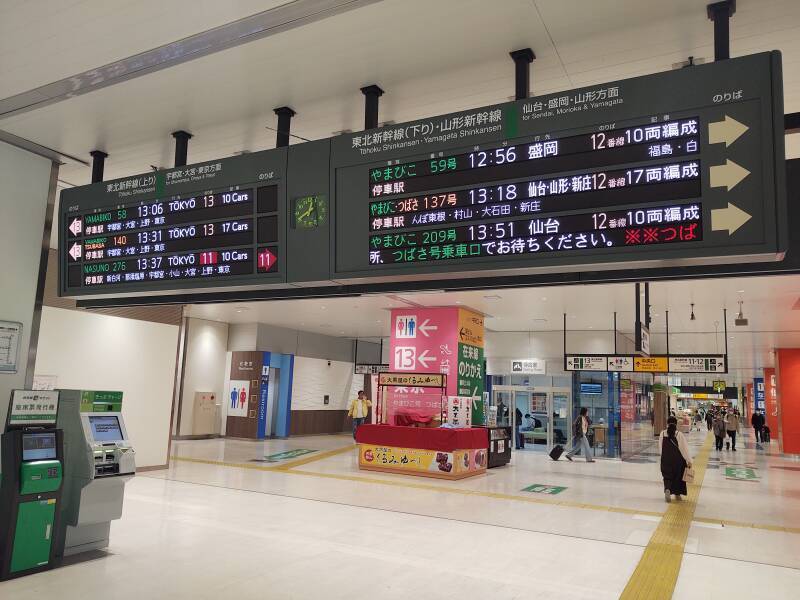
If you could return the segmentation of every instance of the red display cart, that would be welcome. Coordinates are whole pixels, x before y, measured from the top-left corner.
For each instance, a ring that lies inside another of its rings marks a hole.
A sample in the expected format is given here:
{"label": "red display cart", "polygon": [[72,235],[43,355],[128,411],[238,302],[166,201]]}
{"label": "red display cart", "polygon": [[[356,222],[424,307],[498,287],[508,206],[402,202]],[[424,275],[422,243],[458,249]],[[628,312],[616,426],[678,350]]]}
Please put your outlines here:
{"label": "red display cart", "polygon": [[[379,471],[445,479],[461,479],[485,473],[488,459],[488,440],[485,428],[447,428],[431,426],[436,421],[421,419],[413,424],[394,425],[386,423],[388,387],[415,387],[440,390],[441,400],[440,422],[445,421],[447,412],[446,375],[441,374],[399,373],[380,373],[378,384],[378,396],[376,408],[376,424],[363,425],[357,429],[356,438],[359,450],[359,469]],[[407,419],[405,415],[395,415],[395,419],[400,416],[405,424]],[[408,419],[412,423],[416,417],[412,415]]]}

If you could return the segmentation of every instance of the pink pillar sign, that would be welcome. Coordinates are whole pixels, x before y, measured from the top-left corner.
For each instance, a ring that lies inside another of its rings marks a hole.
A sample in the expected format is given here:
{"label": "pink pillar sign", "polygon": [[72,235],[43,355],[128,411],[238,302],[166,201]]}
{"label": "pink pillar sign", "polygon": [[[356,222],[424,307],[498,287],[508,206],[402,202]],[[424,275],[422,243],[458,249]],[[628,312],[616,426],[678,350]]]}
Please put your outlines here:
{"label": "pink pillar sign", "polygon": [[[391,315],[390,370],[396,372],[423,373],[441,373],[447,375],[446,396],[457,396],[482,395],[483,321],[482,316],[462,308],[454,307],[393,309]],[[441,391],[432,389],[395,387],[388,390],[386,422],[403,425],[418,423],[428,423],[440,417],[441,409]]]}

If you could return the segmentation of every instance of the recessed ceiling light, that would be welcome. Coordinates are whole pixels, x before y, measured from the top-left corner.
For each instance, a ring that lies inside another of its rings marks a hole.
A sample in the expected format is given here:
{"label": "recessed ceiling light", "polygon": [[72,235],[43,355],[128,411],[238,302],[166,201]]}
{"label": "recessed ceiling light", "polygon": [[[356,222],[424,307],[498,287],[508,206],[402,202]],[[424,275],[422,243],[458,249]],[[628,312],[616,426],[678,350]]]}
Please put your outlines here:
{"label": "recessed ceiling light", "polygon": [[323,305],[322,307],[321,305],[321,309],[324,310],[327,308],[327,307]]}
{"label": "recessed ceiling light", "polygon": [[497,295],[486,295],[485,294],[484,299],[489,300],[497,300],[501,299],[501,296]]}
{"label": "recessed ceiling light", "polygon": [[743,293],[746,291],[744,290],[737,290],[737,293]]}
{"label": "recessed ceiling light", "polygon": [[541,300],[543,301],[547,301],[547,297],[542,297]]}
{"label": "recessed ceiling light", "polygon": [[455,303],[459,305],[462,304],[462,301],[458,300]]}

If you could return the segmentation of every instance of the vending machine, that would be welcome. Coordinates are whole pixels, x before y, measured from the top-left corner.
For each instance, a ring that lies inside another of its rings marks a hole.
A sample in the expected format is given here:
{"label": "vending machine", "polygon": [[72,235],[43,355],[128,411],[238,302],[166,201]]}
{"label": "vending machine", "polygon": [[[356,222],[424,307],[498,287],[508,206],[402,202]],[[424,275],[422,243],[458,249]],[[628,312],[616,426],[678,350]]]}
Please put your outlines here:
{"label": "vending machine", "polygon": [[61,502],[64,461],[62,430],[56,428],[59,399],[59,391],[46,391],[13,390],[9,410],[2,437],[2,482],[0,486],[0,581],[42,571],[55,567],[59,563]]}

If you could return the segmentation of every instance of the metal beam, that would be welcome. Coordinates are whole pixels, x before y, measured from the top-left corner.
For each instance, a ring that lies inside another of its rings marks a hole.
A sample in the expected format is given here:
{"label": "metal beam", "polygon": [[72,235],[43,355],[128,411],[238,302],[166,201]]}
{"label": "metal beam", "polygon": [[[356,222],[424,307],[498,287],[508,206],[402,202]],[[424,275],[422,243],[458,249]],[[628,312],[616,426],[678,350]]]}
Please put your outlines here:
{"label": "metal beam", "polygon": [[534,53],[531,48],[524,48],[509,53],[515,64],[515,99],[519,100],[530,97],[530,64],[536,58]]}
{"label": "metal beam", "polygon": [[97,183],[103,181],[104,171],[104,164],[105,160],[108,156],[108,154],[100,150],[94,150],[89,153],[92,157],[92,168],[91,183]]}
{"label": "metal beam", "polygon": [[715,61],[730,59],[730,37],[729,26],[730,18],[736,13],[736,4],[735,0],[724,0],[707,5],[707,10],[708,18],[714,22],[714,41]]}
{"label": "metal beam", "polygon": [[379,97],[385,92],[378,86],[373,84],[361,88],[361,92],[365,97],[365,122],[364,129],[366,130],[378,127],[379,119]]}
{"label": "metal beam", "polygon": [[381,1],[377,0],[295,0],[276,7],[143,52],[0,100],[0,117],[5,117],[36,109],[171,67],[224,50],[268,37]]}
{"label": "metal beam", "polygon": [[274,108],[274,113],[278,116],[278,120],[276,136],[276,147],[284,147],[289,146],[291,133],[291,118],[296,115],[296,112],[288,106]]}
{"label": "metal beam", "polygon": [[184,166],[187,164],[188,154],[188,142],[193,136],[189,133],[182,130],[173,132],[172,135],[175,140],[175,150],[174,167]]}

